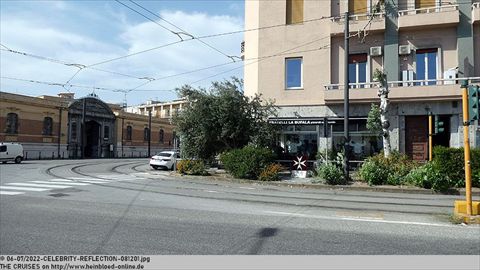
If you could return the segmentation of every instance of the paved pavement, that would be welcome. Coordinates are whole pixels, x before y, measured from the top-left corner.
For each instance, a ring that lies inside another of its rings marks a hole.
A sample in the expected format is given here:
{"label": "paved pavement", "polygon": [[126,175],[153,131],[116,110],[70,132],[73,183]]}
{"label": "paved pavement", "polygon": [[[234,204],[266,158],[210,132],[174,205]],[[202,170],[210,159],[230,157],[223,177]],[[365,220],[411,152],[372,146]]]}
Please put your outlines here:
{"label": "paved pavement", "polygon": [[0,165],[0,254],[219,254],[474,254],[480,254],[480,227],[451,224],[449,217],[453,210],[453,201],[462,196],[431,194],[408,194],[347,190],[309,189],[301,187],[264,185],[259,183],[239,182],[175,176],[166,171],[152,171],[144,159],[111,160],[28,161],[24,163]]}

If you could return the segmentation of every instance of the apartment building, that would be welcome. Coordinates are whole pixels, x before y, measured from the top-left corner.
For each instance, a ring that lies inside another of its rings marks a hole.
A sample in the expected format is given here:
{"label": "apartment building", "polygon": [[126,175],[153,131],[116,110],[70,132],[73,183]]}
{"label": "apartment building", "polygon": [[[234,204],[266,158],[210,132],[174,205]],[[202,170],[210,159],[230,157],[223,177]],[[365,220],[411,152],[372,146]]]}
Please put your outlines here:
{"label": "apartment building", "polygon": [[[271,123],[281,125],[279,144],[286,156],[301,153],[314,157],[317,151],[342,147],[343,136],[345,67],[348,63],[350,96],[350,110],[349,127],[354,159],[359,160],[381,149],[381,141],[366,128],[366,119],[372,103],[380,103],[377,84],[372,80],[375,69],[386,71],[390,91],[389,128],[392,147],[422,161],[428,157],[428,112],[435,114],[444,122],[445,131],[433,136],[434,145],[457,147],[463,146],[462,105],[459,78],[468,79],[471,83],[480,84],[480,1],[454,0],[449,1],[435,0],[343,0],[321,1],[294,0],[262,1],[245,1],[245,29],[259,29],[245,32],[243,48],[245,91],[246,95],[262,94],[264,98],[275,100],[280,109],[278,117],[271,118]],[[478,122],[470,130],[471,146],[480,146]],[[346,15],[348,11],[349,39],[348,61],[344,50]]]}
{"label": "apartment building", "polygon": [[152,117],[163,118],[167,118],[169,119],[180,111],[186,106],[187,102],[185,99],[180,99],[167,102],[163,102],[150,100],[143,104],[135,106],[130,106],[126,108],[126,111],[132,113],[144,115],[148,115],[149,110],[152,112]]}

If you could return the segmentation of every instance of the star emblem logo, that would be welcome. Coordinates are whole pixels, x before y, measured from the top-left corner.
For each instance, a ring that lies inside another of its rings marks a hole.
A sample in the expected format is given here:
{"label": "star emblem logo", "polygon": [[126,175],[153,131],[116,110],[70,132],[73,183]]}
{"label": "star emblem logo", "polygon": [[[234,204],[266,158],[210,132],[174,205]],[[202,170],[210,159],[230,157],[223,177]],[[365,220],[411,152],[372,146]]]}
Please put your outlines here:
{"label": "star emblem logo", "polygon": [[295,165],[293,165],[296,170],[305,170],[307,166],[306,163],[307,159],[302,156],[297,156],[295,160],[293,160],[294,164]]}

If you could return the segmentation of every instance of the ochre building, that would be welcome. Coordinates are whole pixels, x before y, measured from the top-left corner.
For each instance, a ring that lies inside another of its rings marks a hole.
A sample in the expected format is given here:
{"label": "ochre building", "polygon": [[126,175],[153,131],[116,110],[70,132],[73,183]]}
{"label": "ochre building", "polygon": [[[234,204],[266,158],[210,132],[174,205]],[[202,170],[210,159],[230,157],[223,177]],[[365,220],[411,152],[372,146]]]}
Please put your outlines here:
{"label": "ochre building", "polygon": [[148,155],[148,146],[150,140],[150,155],[160,151],[174,148],[174,132],[169,120],[156,117],[151,117],[151,128],[149,128],[149,116],[125,112],[120,105],[105,103],[95,95],[91,95],[75,100],[73,93],[62,93],[57,96],[46,96],[34,97],[4,92],[0,92],[0,142],[17,142],[23,144],[25,159],[61,158],[103,158],[126,157],[144,157]]}

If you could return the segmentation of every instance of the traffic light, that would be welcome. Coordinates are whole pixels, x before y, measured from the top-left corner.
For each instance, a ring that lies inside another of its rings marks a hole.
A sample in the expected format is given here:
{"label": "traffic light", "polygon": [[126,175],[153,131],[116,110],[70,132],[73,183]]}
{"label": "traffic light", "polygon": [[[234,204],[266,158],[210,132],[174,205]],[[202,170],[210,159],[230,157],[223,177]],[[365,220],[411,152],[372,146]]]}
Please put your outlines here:
{"label": "traffic light", "polygon": [[435,115],[434,126],[435,131],[434,133],[436,134],[444,132],[444,122],[442,121],[440,121],[440,117],[439,115]]}
{"label": "traffic light", "polygon": [[474,121],[479,120],[479,97],[480,91],[479,86],[469,85],[468,90],[468,94],[469,114],[469,121],[473,122]]}

